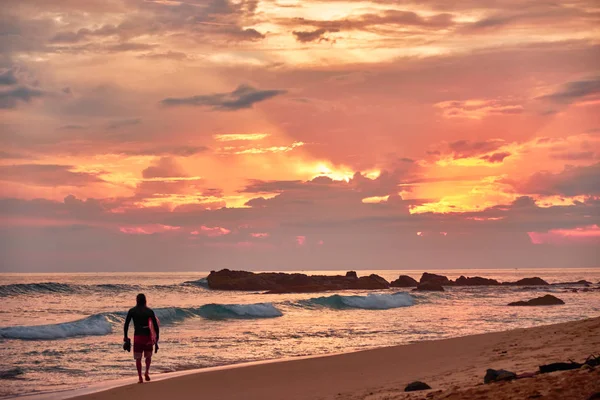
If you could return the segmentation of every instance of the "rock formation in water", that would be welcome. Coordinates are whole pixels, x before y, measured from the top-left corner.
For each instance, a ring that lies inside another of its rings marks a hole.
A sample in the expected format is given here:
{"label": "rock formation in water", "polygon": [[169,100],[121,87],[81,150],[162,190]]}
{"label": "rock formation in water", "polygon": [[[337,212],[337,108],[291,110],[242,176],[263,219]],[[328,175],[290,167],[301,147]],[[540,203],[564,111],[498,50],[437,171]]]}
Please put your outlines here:
{"label": "rock formation in water", "polygon": [[399,278],[391,282],[390,281],[390,286],[395,287],[415,287],[419,284],[418,283],[415,279],[409,276],[405,275],[400,275]]}
{"label": "rock formation in water", "polygon": [[545,295],[545,296],[532,299],[528,301],[521,301],[509,303],[508,306],[539,306],[556,305],[560,305],[565,304],[563,300],[551,295]]}
{"label": "rock formation in water", "polygon": [[311,276],[297,273],[256,273],[244,271],[234,271],[227,269],[217,271],[211,271],[207,278],[209,288],[219,290],[264,291],[271,293],[288,293],[317,292],[333,290],[363,290],[386,289],[391,285],[383,278],[374,274],[368,276],[358,277],[354,271],[350,271],[344,276],[339,275],[333,276],[315,275]]}

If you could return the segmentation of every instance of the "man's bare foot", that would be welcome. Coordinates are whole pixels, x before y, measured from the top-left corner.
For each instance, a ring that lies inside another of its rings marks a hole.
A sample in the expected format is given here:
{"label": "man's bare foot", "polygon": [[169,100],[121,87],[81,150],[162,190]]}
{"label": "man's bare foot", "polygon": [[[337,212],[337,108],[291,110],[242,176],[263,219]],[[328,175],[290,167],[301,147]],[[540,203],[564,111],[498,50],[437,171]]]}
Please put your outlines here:
{"label": "man's bare foot", "polygon": [[140,384],[144,383],[143,379],[140,377],[139,378],[138,384]]}
{"label": "man's bare foot", "polygon": [[146,381],[150,381],[151,380],[149,374],[145,374],[145,379]]}

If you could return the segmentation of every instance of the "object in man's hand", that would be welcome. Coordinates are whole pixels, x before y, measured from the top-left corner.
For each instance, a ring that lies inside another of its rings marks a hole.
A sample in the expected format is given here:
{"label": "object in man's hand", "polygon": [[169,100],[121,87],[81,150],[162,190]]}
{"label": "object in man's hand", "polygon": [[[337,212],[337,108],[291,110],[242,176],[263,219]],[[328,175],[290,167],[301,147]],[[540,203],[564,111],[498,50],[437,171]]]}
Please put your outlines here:
{"label": "object in man's hand", "polygon": [[159,348],[158,344],[155,344],[155,354],[158,352]]}
{"label": "object in man's hand", "polygon": [[129,338],[125,338],[127,339],[124,339],[123,350],[130,352],[131,350],[131,340]]}

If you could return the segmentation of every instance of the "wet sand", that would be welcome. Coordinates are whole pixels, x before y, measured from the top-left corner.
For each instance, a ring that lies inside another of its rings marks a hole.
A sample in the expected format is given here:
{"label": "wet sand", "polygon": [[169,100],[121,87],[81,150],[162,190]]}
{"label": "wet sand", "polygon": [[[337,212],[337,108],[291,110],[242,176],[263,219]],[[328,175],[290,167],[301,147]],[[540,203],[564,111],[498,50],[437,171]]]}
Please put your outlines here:
{"label": "wet sand", "polygon": [[[518,373],[535,372],[541,364],[571,360],[582,362],[590,353],[600,354],[600,318],[575,322],[411,344],[329,356],[276,362],[199,372],[139,385],[134,378],[132,384],[74,398],[84,400],[122,400],[141,397],[146,400],[197,399],[225,400],[240,399],[253,400],[286,399],[291,400],[308,399],[368,400],[401,399],[442,399],[587,399],[592,393],[600,391],[600,369],[557,372],[510,382],[482,384],[487,368],[506,369]],[[404,386],[414,380],[426,382],[433,388],[427,391],[404,393]]]}

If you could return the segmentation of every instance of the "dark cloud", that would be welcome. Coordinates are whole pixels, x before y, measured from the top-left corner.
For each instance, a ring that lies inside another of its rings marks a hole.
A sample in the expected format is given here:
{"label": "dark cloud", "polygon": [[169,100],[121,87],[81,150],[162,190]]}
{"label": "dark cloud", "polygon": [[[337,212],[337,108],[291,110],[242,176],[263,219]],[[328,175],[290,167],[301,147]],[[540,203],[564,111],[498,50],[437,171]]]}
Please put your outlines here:
{"label": "dark cloud", "polygon": [[328,21],[324,20],[314,20],[302,18],[296,18],[288,20],[283,20],[284,24],[299,26],[309,26],[330,31],[365,30],[377,26],[387,25],[410,26],[439,29],[451,27],[454,23],[451,14],[445,13],[435,15],[427,18],[421,16],[414,12],[390,9],[377,13],[362,14],[356,17]]}
{"label": "dark cloud", "polygon": [[205,146],[189,146],[183,145],[179,146],[175,145],[166,145],[162,146],[144,147],[133,150],[129,150],[115,151],[119,154],[146,156],[174,156],[187,157],[208,151],[210,149]]}
{"label": "dark cloud", "polygon": [[18,80],[12,68],[0,73],[0,86],[7,85],[14,85],[18,83]]}
{"label": "dark cloud", "polygon": [[566,166],[562,172],[554,174],[547,172],[539,172],[534,174],[525,182],[521,184],[513,184],[522,193],[528,193],[546,195],[575,196],[580,195],[589,195],[596,196],[600,195],[600,163],[587,166]]}
{"label": "dark cloud", "polygon": [[142,175],[144,179],[160,178],[183,177],[188,176],[176,162],[175,160],[169,157],[163,157],[154,164],[147,168],[142,171]]}
{"label": "dark cloud", "polygon": [[476,156],[494,151],[506,144],[503,140],[499,139],[491,139],[483,141],[475,142],[465,140],[461,140],[449,143],[448,146],[452,153],[454,154],[455,158],[466,158]]}
{"label": "dark cloud", "polygon": [[589,96],[597,97],[600,93],[600,77],[596,77],[584,80],[569,82],[557,91],[551,94],[539,97],[539,99],[547,100],[559,104],[569,104]]}
{"label": "dark cloud", "polygon": [[77,172],[71,171],[76,167],[67,165],[35,164],[22,164],[18,165],[10,165],[0,166],[0,180],[5,181],[23,183],[49,187],[58,186],[63,186],[84,187],[94,183],[100,183],[104,182],[97,174],[84,172]]}
{"label": "dark cloud", "polygon": [[490,155],[485,155],[480,158],[491,163],[502,163],[505,158],[510,156],[512,154],[509,152],[500,152],[498,153],[494,153]]}
{"label": "dark cloud", "polygon": [[183,98],[167,98],[162,100],[161,104],[167,106],[176,106],[185,105],[210,107],[214,110],[230,111],[251,108],[254,104],[288,92],[284,90],[260,90],[248,85],[241,85],[231,93],[218,93],[207,95],[201,95]]}
{"label": "dark cloud", "polygon": [[0,109],[9,109],[16,108],[20,102],[29,103],[32,99],[42,97],[45,95],[45,92],[41,90],[24,86],[19,86],[11,89],[0,91]]}
{"label": "dark cloud", "polygon": [[108,124],[107,129],[112,130],[120,129],[121,128],[135,125],[139,125],[141,123],[141,119],[137,118],[129,118],[131,119],[127,119],[117,120],[113,121]]}
{"label": "dark cloud", "polygon": [[292,32],[295,37],[297,41],[305,43],[315,41],[328,41],[329,39],[323,36],[329,32],[339,32],[339,29],[327,29],[322,28],[311,31],[294,31]]}
{"label": "dark cloud", "polygon": [[183,53],[184,52],[170,51],[166,51],[168,52],[160,53],[150,53],[139,55],[138,58],[151,59],[163,59],[180,60],[184,60],[188,58],[187,54]]}

